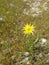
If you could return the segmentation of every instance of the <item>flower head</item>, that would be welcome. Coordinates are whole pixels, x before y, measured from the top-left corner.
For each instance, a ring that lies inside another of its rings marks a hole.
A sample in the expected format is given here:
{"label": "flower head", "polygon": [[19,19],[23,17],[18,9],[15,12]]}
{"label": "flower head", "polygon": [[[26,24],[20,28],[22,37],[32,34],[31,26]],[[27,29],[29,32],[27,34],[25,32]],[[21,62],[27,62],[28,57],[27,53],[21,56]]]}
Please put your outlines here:
{"label": "flower head", "polygon": [[23,28],[24,34],[32,34],[33,32],[35,27],[33,26],[35,25],[26,24]]}

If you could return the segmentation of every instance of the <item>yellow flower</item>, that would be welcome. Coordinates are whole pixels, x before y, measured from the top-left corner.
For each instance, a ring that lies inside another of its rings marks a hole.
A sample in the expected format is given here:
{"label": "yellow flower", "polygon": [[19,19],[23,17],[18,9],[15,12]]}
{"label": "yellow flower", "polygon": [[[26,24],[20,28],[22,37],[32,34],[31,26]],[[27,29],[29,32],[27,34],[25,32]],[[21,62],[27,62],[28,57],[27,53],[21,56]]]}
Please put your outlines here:
{"label": "yellow flower", "polygon": [[35,25],[26,24],[23,28],[24,34],[32,34],[33,32],[35,27],[33,26]]}

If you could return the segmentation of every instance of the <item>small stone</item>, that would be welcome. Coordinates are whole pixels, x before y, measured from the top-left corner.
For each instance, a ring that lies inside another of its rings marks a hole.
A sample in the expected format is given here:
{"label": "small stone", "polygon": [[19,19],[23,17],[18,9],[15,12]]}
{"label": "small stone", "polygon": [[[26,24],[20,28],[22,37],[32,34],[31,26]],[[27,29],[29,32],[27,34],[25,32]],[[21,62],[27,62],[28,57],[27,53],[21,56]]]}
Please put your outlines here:
{"label": "small stone", "polygon": [[23,59],[20,63],[27,62],[28,62],[29,58],[30,57],[27,57]]}
{"label": "small stone", "polygon": [[47,40],[44,38],[43,37],[40,41],[41,44],[45,44]]}
{"label": "small stone", "polygon": [[24,55],[27,56],[29,55],[29,52],[25,52]]}
{"label": "small stone", "polygon": [[0,17],[0,21],[4,20],[2,19],[4,18]]}

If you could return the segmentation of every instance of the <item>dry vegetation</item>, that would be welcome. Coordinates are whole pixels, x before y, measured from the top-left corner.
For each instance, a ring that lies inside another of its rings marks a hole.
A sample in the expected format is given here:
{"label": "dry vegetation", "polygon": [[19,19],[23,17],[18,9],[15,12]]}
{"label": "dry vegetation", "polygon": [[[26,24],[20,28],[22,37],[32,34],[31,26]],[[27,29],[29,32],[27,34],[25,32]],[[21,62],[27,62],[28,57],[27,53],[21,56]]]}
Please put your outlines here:
{"label": "dry vegetation", "polygon": [[[41,15],[36,16],[36,14],[35,15],[35,17],[33,13],[34,12],[30,13],[31,12],[29,6],[31,4],[29,2],[32,0],[0,0],[0,65],[49,65],[49,2],[48,0],[42,0],[44,1],[40,3],[47,2],[46,6],[48,9],[46,11],[41,7],[43,9],[39,9],[43,12],[39,14]],[[32,24],[36,26],[35,31],[33,35],[27,35],[23,34],[22,27],[23,29],[24,25],[28,24],[26,23]],[[25,8],[29,10],[30,12],[28,13],[27,13],[28,11],[23,12]],[[37,13],[38,9],[37,11],[35,10],[34,14],[35,13]],[[28,2],[29,4],[29,5],[25,4]],[[38,6],[40,7],[42,5]],[[34,3],[34,0],[33,1]]]}

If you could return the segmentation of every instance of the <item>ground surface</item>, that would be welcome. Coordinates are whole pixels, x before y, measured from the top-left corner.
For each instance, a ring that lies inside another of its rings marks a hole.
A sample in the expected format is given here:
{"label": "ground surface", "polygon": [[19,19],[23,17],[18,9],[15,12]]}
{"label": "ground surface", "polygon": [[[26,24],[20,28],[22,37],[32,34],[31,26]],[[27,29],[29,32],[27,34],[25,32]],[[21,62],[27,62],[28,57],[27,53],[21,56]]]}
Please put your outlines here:
{"label": "ground surface", "polygon": [[[33,0],[0,0],[0,65],[49,65],[49,1],[47,0],[42,0],[44,1],[40,0],[35,0],[37,1]],[[36,26],[35,31],[36,32],[28,38],[25,34],[24,35],[22,29],[24,25],[28,24],[26,23],[32,24]],[[36,43],[38,42],[38,37],[39,38],[45,38],[47,40],[46,45],[43,45],[35,44],[35,48],[31,49],[33,48],[30,49],[30,43],[32,43],[35,41]],[[28,43],[31,39],[31,41],[28,45]],[[30,37],[32,36],[32,38]],[[36,40],[37,40],[36,42],[35,40]]]}

